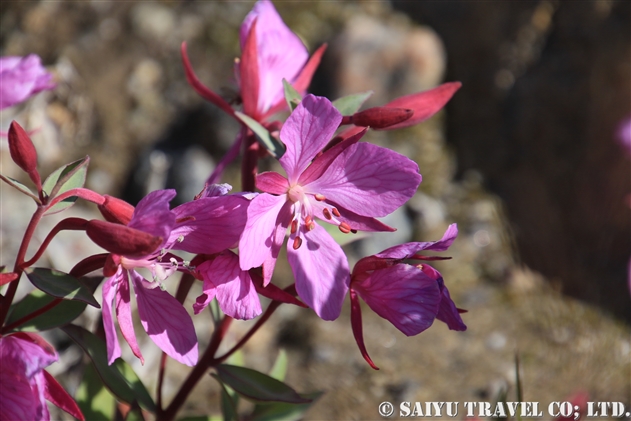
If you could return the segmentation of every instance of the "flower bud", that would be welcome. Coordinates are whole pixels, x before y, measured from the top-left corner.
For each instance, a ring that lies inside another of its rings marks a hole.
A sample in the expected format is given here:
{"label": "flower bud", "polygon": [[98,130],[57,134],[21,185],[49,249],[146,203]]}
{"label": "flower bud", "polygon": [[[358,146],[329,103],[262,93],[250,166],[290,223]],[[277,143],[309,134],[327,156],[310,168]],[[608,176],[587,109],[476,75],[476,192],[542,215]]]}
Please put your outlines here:
{"label": "flower bud", "polygon": [[134,206],[120,199],[108,195],[104,195],[105,200],[103,204],[98,205],[98,209],[106,220],[110,222],[126,225],[130,222],[134,211]]}
{"label": "flower bud", "polygon": [[37,187],[39,192],[41,189],[41,181],[39,173],[37,171],[37,152],[31,140],[25,131],[16,121],[12,121],[9,129],[8,138],[10,154],[12,159],[20,168],[26,172]]}
{"label": "flower bud", "polygon": [[87,223],[86,232],[89,238],[95,243],[111,253],[124,256],[146,256],[156,251],[163,241],[162,237],[157,237],[145,232],[116,223],[97,220],[92,220]]}
{"label": "flower bud", "polygon": [[383,129],[410,119],[414,113],[413,111],[409,109],[388,107],[374,107],[354,114],[351,117],[351,122],[357,126],[364,127],[370,127],[376,129]]}

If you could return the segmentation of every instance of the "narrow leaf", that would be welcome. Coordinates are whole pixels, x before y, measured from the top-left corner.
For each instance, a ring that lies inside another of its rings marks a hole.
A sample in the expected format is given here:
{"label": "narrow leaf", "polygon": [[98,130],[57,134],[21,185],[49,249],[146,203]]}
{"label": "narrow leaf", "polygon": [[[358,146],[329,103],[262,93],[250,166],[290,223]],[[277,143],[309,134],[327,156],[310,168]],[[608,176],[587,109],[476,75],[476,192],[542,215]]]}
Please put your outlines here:
{"label": "narrow leaf", "polygon": [[269,404],[257,404],[254,410],[248,419],[251,421],[297,421],[302,419],[305,413],[313,404],[315,400],[319,399],[323,392],[314,392],[316,393],[304,394],[299,395],[303,398],[313,400],[309,403],[295,404],[280,402]]}
{"label": "narrow leaf", "polygon": [[108,421],[115,418],[116,401],[114,397],[103,384],[95,369],[93,364],[88,364],[85,368],[82,380],[76,392],[76,399],[80,408],[87,420],[94,421]]}
{"label": "narrow leaf", "polygon": [[[42,185],[43,189],[48,195],[50,200],[60,194],[73,189],[83,187],[85,183],[89,161],[89,156],[86,157],[61,167],[48,176]],[[77,196],[72,196],[58,203],[46,212],[47,215],[57,213],[71,206],[77,200]]]}
{"label": "narrow leaf", "polygon": [[298,91],[290,84],[283,78],[282,83],[283,81],[284,93],[285,99],[289,108],[292,113],[297,105],[302,101],[302,97]]}
{"label": "narrow leaf", "polygon": [[[58,327],[66,324],[77,318],[85,309],[87,305],[85,302],[77,301],[62,301],[54,307],[43,313],[14,327],[13,330],[30,332],[43,331]],[[55,298],[38,289],[36,289],[17,303],[11,306],[6,324],[8,326],[41,309],[51,303]]]}
{"label": "narrow leaf", "polygon": [[373,93],[373,91],[368,91],[363,93],[358,94],[354,94],[339,98],[332,102],[334,106],[341,114],[345,116],[349,116],[357,112],[363,104]]}
{"label": "narrow leaf", "polygon": [[108,366],[107,351],[105,342],[90,332],[81,327],[74,325],[67,325],[61,329],[86,352],[91,359],[98,374],[105,385],[111,392],[121,400],[130,404],[137,402],[144,408],[152,412],[156,410],[155,404],[142,384],[135,374],[133,375],[134,379],[127,378],[125,374],[133,373],[133,369],[125,367],[127,364],[122,359],[118,359],[114,365]]}
{"label": "narrow leaf", "polygon": [[267,375],[248,368],[226,365],[223,364],[216,367],[218,377],[221,381],[235,390],[240,395],[251,400],[265,402],[309,403],[311,400],[300,396],[296,391],[287,385]]}
{"label": "narrow leaf", "polygon": [[279,159],[284,153],[286,149],[285,145],[283,143],[271,136],[268,130],[255,120],[240,112],[235,111],[235,115],[249,128],[252,130],[260,144],[264,146],[275,158]]}
{"label": "narrow leaf", "polygon": [[67,300],[76,300],[85,302],[99,309],[100,306],[92,294],[90,290],[81,280],[62,272],[56,270],[45,268],[28,268],[24,270],[32,284],[39,289],[55,297]]}
{"label": "narrow leaf", "polygon": [[26,195],[30,196],[32,198],[38,203],[39,203],[39,199],[36,194],[31,191],[28,187],[16,180],[10,177],[0,175],[0,179],[1,179],[11,186],[15,188]]}

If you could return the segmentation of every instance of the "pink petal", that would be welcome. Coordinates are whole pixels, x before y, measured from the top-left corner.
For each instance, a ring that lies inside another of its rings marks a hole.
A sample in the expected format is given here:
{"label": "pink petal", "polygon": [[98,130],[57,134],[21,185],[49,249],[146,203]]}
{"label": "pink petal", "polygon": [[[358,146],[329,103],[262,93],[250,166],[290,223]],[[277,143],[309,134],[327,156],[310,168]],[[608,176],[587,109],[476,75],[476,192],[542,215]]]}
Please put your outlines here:
{"label": "pink petal", "polygon": [[32,390],[29,381],[23,374],[19,374],[13,370],[6,369],[5,365],[7,360],[3,360],[3,368],[0,372],[0,420],[4,421],[23,420],[35,420],[39,403],[37,397]]}
{"label": "pink petal", "polygon": [[52,74],[48,73],[42,65],[39,57],[33,53],[25,57],[4,57],[0,58],[0,110],[13,105],[25,100],[36,93],[46,89],[51,89],[55,87],[55,84],[51,82]]}
{"label": "pink petal", "polygon": [[44,370],[43,372],[45,387],[44,388],[46,399],[69,414],[78,419],[84,421],[85,419],[80,409],[75,401],[57,381],[54,377]]}
{"label": "pink petal", "polygon": [[203,293],[197,298],[195,303],[193,304],[194,314],[198,314],[206,308],[215,297],[217,292],[216,287],[212,280],[211,276],[208,276],[208,270],[212,263],[212,260],[207,260],[200,264],[197,268],[198,273],[201,274],[203,281]]}
{"label": "pink petal", "polygon": [[351,313],[351,325],[354,337],[362,355],[369,365],[375,370],[379,370],[370,357],[365,346],[363,335],[363,331],[361,310],[361,306],[356,292],[351,287],[350,291]]}
{"label": "pink petal", "polygon": [[347,223],[350,227],[352,229],[370,232],[393,232],[397,230],[389,226],[374,218],[359,215],[341,207],[337,207],[333,204],[328,203],[328,201],[319,201],[313,200],[311,203],[314,215],[321,220],[328,223],[336,224],[324,216],[323,209],[328,209],[330,214],[332,207],[336,207],[340,213],[340,217],[335,217],[337,221]]}
{"label": "pink petal", "polygon": [[405,264],[398,264],[388,268],[376,270],[369,276],[363,280],[353,282],[353,287],[374,312],[392,323],[395,327],[408,336],[416,335],[431,326],[438,312],[441,298],[438,283],[426,275],[417,267]]}
{"label": "pink petal", "polygon": [[432,242],[415,242],[407,243],[391,247],[375,255],[377,257],[382,258],[403,259],[412,258],[417,253],[423,250],[444,251],[448,249],[455,240],[458,234],[457,224],[451,224],[445,232],[441,240]]}
{"label": "pink petal", "polygon": [[450,330],[463,331],[467,329],[466,325],[465,325],[455,304],[451,298],[448,290],[444,283],[443,278],[439,271],[426,264],[422,264],[422,270],[427,276],[436,281],[441,292],[441,299],[439,309],[437,314],[437,318],[447,324]]}
{"label": "pink petal", "polygon": [[296,183],[300,175],[304,171],[314,158],[327,144],[338,127],[342,117],[328,99],[311,95],[307,95],[287,119],[280,132],[280,138],[287,148],[280,160],[281,165],[287,173],[290,184]]}
{"label": "pink petal", "polygon": [[390,102],[385,106],[390,107],[411,109],[415,112],[411,118],[398,124],[392,125],[383,130],[390,130],[400,128],[409,127],[426,120],[443,108],[445,105],[462,85],[460,82],[449,82],[430,90],[401,97]]}
{"label": "pink petal", "polygon": [[133,353],[141,362],[144,366],[144,359],[137,343],[136,336],[134,331],[131,308],[130,301],[131,301],[129,280],[127,271],[123,269],[123,274],[121,282],[119,283],[118,292],[115,297],[116,301],[116,311],[117,319],[122,335],[129,345]]}
{"label": "pink petal", "polygon": [[264,172],[256,175],[256,187],[261,190],[268,193],[281,195],[287,193],[289,188],[289,184],[286,178],[279,174],[275,172]]}
{"label": "pink petal", "polygon": [[175,197],[176,193],[172,188],[168,190],[158,190],[150,193],[141,200],[136,207],[128,226],[150,234],[156,237],[161,237],[166,241],[175,223],[175,216],[170,210],[169,202]]}
{"label": "pink petal", "polygon": [[278,220],[279,213],[286,203],[286,196],[274,196],[269,194],[263,193],[254,198],[249,205],[247,213],[247,222],[240,239],[239,248],[240,266],[242,270],[247,270],[251,268],[260,266],[272,255],[274,250],[279,251],[281,243],[277,245],[275,235],[276,227],[284,224],[285,229],[290,221]]}
{"label": "pink petal", "polygon": [[117,292],[117,288],[120,282],[123,282],[123,277],[122,273],[123,269],[119,267],[115,275],[106,280],[103,286],[102,314],[104,331],[105,331],[108,357],[108,364],[112,364],[115,360],[117,358],[121,356],[121,352],[112,313],[112,306]]}
{"label": "pink petal", "polygon": [[282,78],[293,83],[308,58],[308,52],[300,40],[285,24],[275,9],[271,1],[263,0],[256,3],[252,10],[246,17],[240,29],[240,36],[241,50],[245,50],[247,38],[250,32],[254,21],[256,20],[256,33],[259,73],[258,110],[261,114],[266,112],[273,104],[277,103],[283,99],[283,92]]}
{"label": "pink petal", "polygon": [[379,217],[386,216],[401,206],[414,195],[422,179],[419,173],[417,164],[406,157],[388,149],[366,143],[359,143],[349,147],[336,158],[324,174],[318,179],[304,187],[305,191],[314,194],[322,194],[329,200],[353,212],[364,216]]}
{"label": "pink petal", "polygon": [[296,289],[300,298],[315,311],[318,316],[324,320],[335,320],[340,314],[342,305],[348,289],[349,281],[349,269],[346,257],[341,248],[323,228],[317,224],[312,231],[304,232],[304,224],[301,228],[302,244],[296,251],[292,246],[297,234],[292,234],[287,249],[288,260],[296,281]]}
{"label": "pink petal", "polygon": [[134,272],[131,272],[138,308],[138,312],[144,329],[157,346],[172,358],[183,364],[194,366],[198,359],[198,352],[197,339],[192,320],[182,305],[173,297],[169,293],[158,288],[149,289],[143,285],[147,282]]}
{"label": "pink petal", "polygon": [[[226,195],[201,198],[181,205],[173,209],[173,214],[184,222],[177,223],[170,235],[169,242],[173,244],[173,249],[187,251],[193,253],[214,254],[228,248],[235,247],[244,229],[249,201],[243,197],[235,195]],[[183,242],[178,240],[179,236],[183,236]]]}
{"label": "pink petal", "polygon": [[258,295],[248,272],[240,269],[238,256],[228,250],[216,257],[209,266],[205,267],[205,271],[201,272],[205,279],[207,276],[216,286],[217,294],[216,296],[221,309],[226,314],[237,319],[248,320],[260,315],[262,311]]}

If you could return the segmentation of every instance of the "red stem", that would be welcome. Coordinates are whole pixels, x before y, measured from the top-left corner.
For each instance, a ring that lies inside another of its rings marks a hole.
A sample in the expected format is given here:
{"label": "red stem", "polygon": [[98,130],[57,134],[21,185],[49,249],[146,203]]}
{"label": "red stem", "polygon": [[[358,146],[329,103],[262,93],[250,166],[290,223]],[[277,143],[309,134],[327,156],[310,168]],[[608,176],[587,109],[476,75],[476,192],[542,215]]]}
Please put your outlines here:
{"label": "red stem", "polygon": [[66,199],[75,196],[79,197],[83,199],[94,203],[98,205],[103,205],[105,202],[105,197],[91,190],[83,188],[75,188],[77,189],[72,189],[60,194],[54,198],[47,204],[47,209]]}
{"label": "red stem", "polygon": [[37,262],[46,249],[49,244],[52,240],[56,234],[63,230],[84,230],[85,225],[88,221],[81,218],[66,218],[58,223],[51,231],[46,238],[42,244],[39,249],[31,259],[27,262],[22,265],[25,268],[29,267],[36,262]]}

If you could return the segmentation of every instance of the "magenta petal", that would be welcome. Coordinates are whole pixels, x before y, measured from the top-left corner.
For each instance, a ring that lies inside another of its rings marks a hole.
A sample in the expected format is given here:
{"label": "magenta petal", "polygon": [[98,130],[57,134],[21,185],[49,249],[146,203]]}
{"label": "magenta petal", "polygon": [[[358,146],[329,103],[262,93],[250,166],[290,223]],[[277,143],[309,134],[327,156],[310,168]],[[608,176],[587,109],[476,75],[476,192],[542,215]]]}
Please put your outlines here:
{"label": "magenta petal", "polygon": [[[272,246],[275,242],[274,235],[278,224],[277,218],[282,208],[286,202],[286,196],[275,196],[265,193],[259,195],[252,200],[248,208],[247,215],[247,222],[242,234],[239,245],[239,251],[240,265],[242,270],[247,270],[251,268],[261,266],[272,253]],[[290,222],[287,220],[285,226]]]}
{"label": "magenta petal", "polygon": [[258,113],[264,113],[274,104],[283,99],[283,90],[282,79],[292,82],[296,79],[308,58],[308,52],[300,40],[285,24],[275,9],[271,1],[263,0],[256,3],[251,12],[246,16],[240,30],[240,41],[242,52],[245,47],[247,38],[253,23],[256,19],[256,33],[259,75]]}
{"label": "magenta petal", "polygon": [[271,281],[277,258],[285,238],[285,234],[290,220],[291,220],[291,210],[292,206],[290,202],[286,202],[280,211],[276,220],[276,225],[271,237],[271,247],[270,252],[266,257],[262,265],[263,285],[267,286]]}
{"label": "magenta petal", "polygon": [[281,195],[287,193],[289,188],[289,184],[286,178],[279,174],[275,172],[264,172],[256,175],[256,187],[261,190],[268,193]]}
{"label": "magenta petal", "polygon": [[300,175],[304,171],[314,158],[327,144],[338,127],[342,117],[328,99],[311,95],[307,95],[287,119],[280,132],[280,138],[287,148],[280,160],[281,165],[287,173],[290,184],[295,183]]}
{"label": "magenta petal", "polygon": [[323,209],[327,208],[330,211],[332,207],[336,207],[340,213],[340,216],[335,218],[340,222],[346,222],[350,227],[352,229],[370,232],[392,232],[397,230],[389,226],[374,218],[359,215],[341,207],[338,207],[325,201],[321,202],[315,200],[311,202],[314,215],[321,220],[328,223],[334,223],[324,216]]}
{"label": "magenta petal", "polygon": [[450,330],[465,331],[467,328],[462,319],[458,310],[450,296],[448,289],[443,286],[441,294],[441,300],[439,310],[437,316],[438,319],[447,324]]}
{"label": "magenta petal", "polygon": [[206,269],[204,276],[212,280],[216,286],[217,294],[216,296],[221,309],[224,313],[236,319],[248,320],[260,315],[262,311],[260,301],[258,295],[248,272],[240,269],[238,256],[228,250],[216,257],[213,261]]}
{"label": "magenta petal", "polygon": [[[242,196],[226,195],[200,198],[200,199],[185,203],[173,209],[173,214],[184,222],[178,223],[170,233],[169,243],[173,244],[173,249],[187,251],[193,253],[213,254],[236,245],[243,231],[246,219],[247,209],[250,202]],[[183,241],[176,240],[183,236]]]}
{"label": "magenta petal", "polygon": [[410,119],[388,127],[384,130],[389,130],[407,127],[417,124],[429,118],[445,106],[445,105],[462,85],[460,82],[448,82],[430,90],[401,97],[392,101],[385,106],[389,107],[411,109],[415,112]]}
{"label": "magenta petal", "polygon": [[376,270],[365,279],[353,283],[353,287],[374,312],[392,323],[395,327],[408,336],[416,335],[431,326],[438,312],[440,301],[440,290],[437,282],[425,274],[417,267],[405,264],[398,264],[388,268]]}
{"label": "magenta petal", "polygon": [[0,58],[0,110],[23,101],[36,93],[46,89],[51,89],[55,87],[55,84],[51,82],[52,74],[48,73],[42,65],[39,57],[33,53],[25,57],[4,57]]}
{"label": "magenta petal", "polygon": [[176,193],[172,188],[168,190],[158,190],[150,193],[141,200],[136,207],[128,226],[145,232],[157,237],[162,237],[165,243],[175,223],[175,216],[170,210],[169,202],[175,197]]}
{"label": "magenta petal", "polygon": [[448,249],[455,240],[458,234],[457,224],[450,224],[441,240],[432,242],[415,242],[407,243],[391,247],[375,255],[375,256],[380,258],[403,259],[410,258],[419,252],[423,250],[444,251]]}
{"label": "magenta petal", "polygon": [[37,412],[41,404],[32,390],[29,381],[23,374],[21,375],[13,370],[8,370],[5,366],[9,362],[3,359],[3,368],[0,372],[0,416],[2,421],[21,420],[33,420],[37,418]]}
{"label": "magenta petal", "polygon": [[351,311],[351,325],[353,334],[361,354],[370,366],[375,370],[379,370],[370,357],[367,351],[363,337],[363,330],[361,308],[357,293],[351,288],[349,292],[350,293]]}
{"label": "magenta petal", "polygon": [[129,345],[133,353],[141,362],[144,366],[144,359],[137,343],[136,336],[134,331],[130,301],[131,301],[129,281],[128,278],[127,271],[123,269],[123,274],[121,282],[119,284],[118,292],[115,297],[116,301],[116,314],[119,327],[123,336]]}
{"label": "magenta petal", "polygon": [[212,261],[210,260],[205,261],[197,267],[197,272],[202,275],[203,283],[203,293],[198,297],[193,305],[194,313],[197,315],[206,308],[211,301],[215,298],[217,290],[216,291],[216,286],[211,279],[209,275],[208,270],[212,263]]}
{"label": "magenta petal", "polygon": [[121,356],[121,352],[112,313],[112,307],[116,294],[117,287],[121,281],[123,283],[123,277],[122,273],[123,269],[119,267],[115,275],[106,280],[103,286],[102,315],[107,347],[108,359],[108,364],[112,364],[115,360],[117,358]]}
{"label": "magenta petal", "polygon": [[296,289],[300,298],[315,311],[318,316],[324,320],[334,320],[340,315],[342,304],[347,292],[350,278],[348,263],[345,255],[341,248],[321,226],[317,224],[312,231],[302,232],[302,244],[296,251],[291,245],[296,234],[291,235],[289,245],[287,249],[288,258],[296,283]]}
{"label": "magenta petal", "polygon": [[391,150],[366,143],[358,143],[349,147],[336,158],[328,169],[320,178],[304,187],[309,193],[318,193],[323,195],[329,200],[351,211],[364,216],[381,217],[389,214],[401,206],[414,195],[421,181],[417,164],[406,157]]}
{"label": "magenta petal", "polygon": [[173,297],[169,293],[158,288],[149,289],[143,285],[147,282],[134,272],[131,272],[141,323],[147,333],[157,346],[172,358],[183,364],[194,366],[198,360],[198,348],[195,330],[191,318],[182,305]]}

